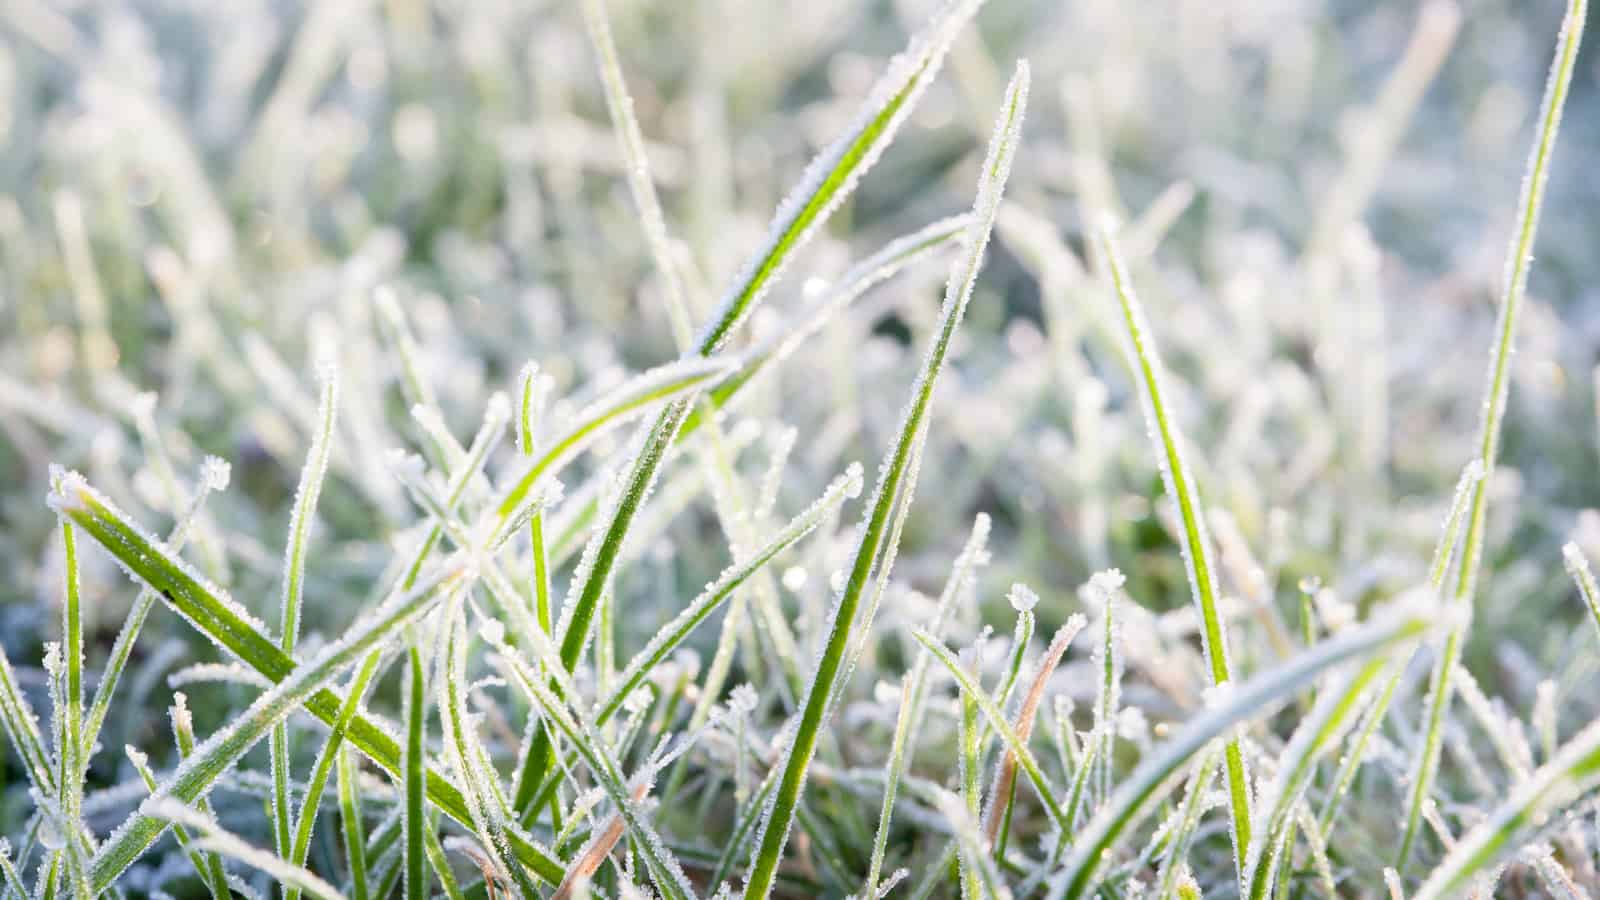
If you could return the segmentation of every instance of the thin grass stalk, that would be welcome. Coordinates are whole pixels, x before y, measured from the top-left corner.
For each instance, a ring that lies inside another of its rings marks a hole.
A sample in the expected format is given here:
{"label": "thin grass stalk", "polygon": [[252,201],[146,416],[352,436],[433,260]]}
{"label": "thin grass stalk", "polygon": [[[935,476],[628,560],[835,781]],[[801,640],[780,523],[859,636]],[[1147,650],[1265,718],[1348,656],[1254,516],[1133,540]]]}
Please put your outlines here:
{"label": "thin grass stalk", "polygon": [[1401,609],[1327,640],[1281,664],[1218,694],[1215,704],[1206,714],[1196,717],[1155,750],[1130,773],[1085,828],[1074,833],[1073,851],[1062,876],[1047,895],[1052,900],[1075,900],[1088,894],[1097,885],[1099,872],[1120,842],[1150,813],[1166,794],[1166,787],[1195,755],[1217,737],[1245,722],[1267,715],[1277,704],[1313,683],[1322,673],[1335,666],[1383,653],[1422,637],[1435,628],[1450,626],[1448,615],[1441,624],[1435,609]]}
{"label": "thin grass stalk", "polygon": [[[280,645],[286,654],[293,656],[298,636],[306,556],[310,533],[328,464],[337,410],[338,378],[331,366],[322,375],[317,428],[301,474],[292,509],[286,550],[281,605]],[[292,811],[289,797],[290,753],[287,722],[274,727],[270,740],[270,760],[273,782],[272,806],[275,846],[280,857],[293,860]],[[292,900],[291,888],[284,887],[284,896]]]}
{"label": "thin grass stalk", "polygon": [[908,503],[917,474],[906,467],[926,433],[925,417],[951,340],[963,316],[982,264],[983,255],[1019,139],[1022,116],[1026,106],[1029,70],[1023,61],[1012,79],[984,162],[965,260],[951,272],[937,334],[913,389],[912,400],[901,426],[897,445],[884,466],[848,579],[834,610],[828,634],[784,764],[784,770],[745,890],[745,900],[765,900],[770,890],[817,741],[824,714],[833,699],[835,683],[854,624],[856,608],[868,584],[896,498],[903,492]]}
{"label": "thin grass stalk", "polygon": [[[890,824],[900,781],[909,762],[908,747],[916,746],[911,737],[916,728],[925,695],[926,675],[931,658],[931,652],[921,647],[902,683],[902,700],[885,769],[885,783],[878,827],[875,834],[865,889],[865,896],[874,897],[880,889],[879,881],[886,852]],[[979,513],[962,551],[958,555],[939,598],[929,631],[937,639],[942,640],[944,627],[961,592],[970,584],[974,569],[982,562],[990,529],[989,516]]]}
{"label": "thin grass stalk", "polygon": [[340,810],[341,832],[352,888],[352,900],[370,900],[372,894],[368,885],[366,847],[366,840],[360,806],[357,760],[349,745],[342,743],[338,752],[338,797]]}
{"label": "thin grass stalk", "polygon": [[[321,750],[305,789],[297,819],[289,862],[298,868],[306,865],[312,835],[322,796],[333,768],[343,751],[345,735],[372,681],[380,670],[384,651],[380,648],[370,652],[350,681],[339,715]],[[286,900],[297,900],[299,892],[297,887],[290,885],[285,890]]]}
{"label": "thin grass stalk", "polygon": [[[159,593],[172,608],[238,660],[274,682],[284,682],[296,665],[226,593],[200,576],[170,550],[143,531],[131,518],[77,476],[69,476],[51,501],[60,515],[67,517],[102,546],[134,576]],[[390,734],[359,713],[351,722],[346,738],[393,777],[402,777],[401,749]],[[461,791],[447,779],[430,771],[426,781],[429,800],[458,822],[471,824]],[[551,884],[558,882],[563,868],[545,849],[516,835],[512,841],[517,858]],[[342,701],[336,693],[326,688],[315,690],[302,700],[307,711],[330,726],[336,721]]]}
{"label": "thin grass stalk", "polygon": [[[1455,601],[1470,607],[1481,567],[1487,515],[1488,483],[1497,462],[1501,428],[1509,390],[1511,357],[1514,351],[1517,324],[1531,264],[1550,163],[1577,58],[1587,12],[1587,0],[1570,0],[1541,104],[1537,136],[1529,157],[1518,206],[1518,221],[1509,249],[1484,400],[1479,439],[1483,477],[1474,488],[1464,546],[1456,573]],[[1423,807],[1430,795],[1438,763],[1444,717],[1454,692],[1450,674],[1457,664],[1464,635],[1454,630],[1446,636],[1443,649],[1436,660],[1424,722],[1425,734],[1413,769],[1407,801],[1408,812],[1397,858],[1397,868],[1405,868],[1417,835]]]}
{"label": "thin grass stalk", "polygon": [[[1195,482],[1188,466],[1184,439],[1164,398],[1165,371],[1117,245],[1109,228],[1100,229],[1097,245],[1104,259],[1122,315],[1129,363],[1136,370],[1139,394],[1166,492],[1176,502],[1183,527],[1183,559],[1202,628],[1203,646],[1214,687],[1231,681],[1229,653],[1224,622],[1217,608],[1217,590],[1211,544]],[[1228,741],[1224,753],[1236,873],[1243,878],[1251,833],[1249,778],[1237,737]]]}
{"label": "thin grass stalk", "polygon": [[1168,849],[1157,875],[1156,900],[1169,900],[1176,894],[1183,875],[1187,870],[1187,855],[1189,846],[1208,804],[1207,796],[1221,760],[1221,747],[1214,743],[1199,756],[1191,775],[1177,815],[1177,824],[1168,842]]}
{"label": "thin grass stalk", "polygon": [[[755,306],[760,302],[792,257],[853,191],[861,176],[876,162],[937,72],[954,34],[973,14],[981,0],[960,0],[912,43],[910,53],[897,59],[875,87],[851,128],[812,162],[799,187],[777,212],[767,242],[737,278],[695,346],[695,354],[704,357],[719,352]],[[667,405],[647,432],[631,465],[624,489],[598,540],[596,557],[573,603],[570,627],[561,637],[561,662],[570,672],[587,644],[595,609],[616,564],[633,519],[653,485],[667,447],[672,444],[692,405],[682,398]],[[532,788],[539,784],[552,756],[547,735],[537,731],[521,766],[517,807],[526,817]]]}

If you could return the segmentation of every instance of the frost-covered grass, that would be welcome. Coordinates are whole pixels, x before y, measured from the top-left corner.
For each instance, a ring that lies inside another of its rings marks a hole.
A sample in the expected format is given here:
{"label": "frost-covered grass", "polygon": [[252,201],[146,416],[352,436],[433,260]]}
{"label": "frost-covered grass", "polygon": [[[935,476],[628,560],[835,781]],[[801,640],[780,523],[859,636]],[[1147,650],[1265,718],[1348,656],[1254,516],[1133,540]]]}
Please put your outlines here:
{"label": "frost-covered grass", "polygon": [[1595,156],[1600,98],[1583,43],[1586,3],[1117,2],[1036,0],[439,2],[19,3],[0,4],[0,504],[0,722],[5,734],[0,893],[48,897],[827,897],[1584,897],[1600,891],[1600,592],[1588,561],[1600,552]]}

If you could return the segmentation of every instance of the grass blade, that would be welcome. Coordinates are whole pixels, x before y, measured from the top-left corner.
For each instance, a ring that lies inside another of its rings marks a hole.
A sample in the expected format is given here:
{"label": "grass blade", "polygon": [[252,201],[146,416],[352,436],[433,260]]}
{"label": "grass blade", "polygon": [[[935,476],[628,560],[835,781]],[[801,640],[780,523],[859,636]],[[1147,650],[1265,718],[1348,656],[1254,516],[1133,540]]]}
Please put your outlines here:
{"label": "grass blade", "polygon": [[[1177,505],[1184,532],[1182,546],[1186,570],[1202,628],[1203,646],[1214,687],[1230,682],[1231,676],[1225,624],[1217,608],[1218,593],[1211,544],[1195,482],[1188,466],[1184,439],[1164,398],[1165,370],[1110,228],[1102,228],[1097,240],[1118,301],[1125,330],[1125,349],[1130,365],[1134,368],[1147,427],[1153,441],[1165,490]],[[1229,739],[1224,753],[1236,871],[1243,877],[1251,833],[1249,780],[1237,739]]]}
{"label": "grass blade", "polygon": [[[810,164],[798,188],[778,210],[766,244],[754,256],[723,297],[720,308],[696,342],[694,354],[704,357],[721,351],[737,327],[771,287],[793,256],[853,191],[863,174],[876,162],[935,75],[956,32],[973,15],[980,0],[959,0],[925,33],[915,38],[909,52],[897,58],[874,88],[854,123]],[[596,609],[617,562],[632,521],[652,487],[665,453],[683,424],[691,405],[686,398],[670,403],[645,434],[634,457],[622,491],[598,538],[596,556],[571,606],[571,626],[561,637],[560,659],[569,672],[573,669],[586,646]],[[526,816],[533,793],[551,763],[550,739],[540,730],[530,744],[518,778],[517,808]]]}
{"label": "grass blade", "polygon": [[199,850],[218,852],[261,870],[286,887],[292,886],[322,900],[345,900],[344,896],[330,884],[302,867],[289,864],[266,850],[255,847],[236,835],[222,829],[212,817],[198,812],[167,796],[157,795],[141,805],[141,815],[187,826],[200,835],[193,845]]}
{"label": "grass blade", "polygon": [[[924,648],[919,650],[910,670],[903,678],[902,701],[886,766],[884,793],[865,888],[865,897],[876,897],[882,889],[879,881],[886,852],[890,824],[900,781],[909,763],[907,747],[915,745],[911,735],[918,723],[925,694],[926,674],[932,653]],[[971,534],[956,559],[941,595],[929,630],[936,640],[941,640],[946,622],[962,592],[972,583],[975,568],[984,560],[991,519],[980,513],[975,519]]]}
{"label": "grass blade", "polygon": [[369,900],[371,893],[368,886],[366,854],[365,850],[366,840],[361,816],[359,794],[357,787],[357,762],[353,752],[347,744],[341,744],[338,754],[338,791],[343,841],[353,887],[353,900]]}
{"label": "grass blade", "polygon": [[1420,638],[1435,626],[1436,610],[1399,610],[1378,621],[1353,628],[1343,634],[1324,641],[1280,665],[1216,694],[1215,704],[1206,714],[1196,717],[1145,758],[1125,779],[1086,827],[1074,835],[1074,847],[1064,876],[1050,895],[1053,900],[1073,900],[1088,895],[1096,883],[1098,872],[1118,843],[1146,817],[1166,794],[1165,788],[1190,759],[1215,738],[1239,724],[1267,715],[1277,703],[1312,684],[1325,671],[1340,664],[1390,650],[1396,645]]}
{"label": "grass blade", "polygon": [[[68,475],[51,501],[59,514],[69,519],[94,539],[135,577],[156,591],[179,614],[241,662],[275,682],[283,682],[295,668],[293,660],[264,634],[264,628],[240,609],[225,592],[208,582],[80,477]],[[350,722],[347,739],[392,776],[402,777],[401,748],[387,732],[359,713]],[[430,771],[427,781],[429,800],[458,822],[470,825],[470,815],[460,790],[447,779]],[[545,849],[515,836],[512,844],[519,859],[550,884],[557,883],[565,870]],[[337,721],[342,699],[331,690],[317,689],[302,700],[307,711],[329,725]]]}
{"label": "grass blade", "polygon": [[[160,795],[192,803],[275,725],[322,689],[344,667],[427,611],[440,591],[447,590],[464,576],[459,565],[442,569],[409,594],[400,595],[351,628],[342,640],[285,675],[273,689],[263,694],[239,718],[200,747],[161,787]],[[99,851],[92,862],[92,883],[97,891],[106,889],[165,829],[159,818],[135,814]]]}
{"label": "grass blade", "polygon": [[[351,680],[338,716],[314,766],[312,775],[306,786],[297,820],[291,854],[287,860],[293,865],[302,867],[306,865],[310,843],[321,799],[334,765],[343,754],[345,735],[372,681],[380,671],[383,651],[379,648],[369,653]],[[291,885],[285,893],[287,900],[296,900],[299,890]]]}
{"label": "grass blade", "polygon": [[784,771],[745,890],[745,900],[763,900],[769,893],[815,748],[822,719],[832,699],[838,672],[853,628],[856,609],[872,573],[888,519],[899,495],[909,504],[917,473],[907,467],[926,433],[925,416],[951,340],[969,301],[1020,135],[1021,119],[1026,106],[1029,73],[1024,61],[1013,76],[983,167],[965,259],[952,271],[936,336],[914,388],[911,403],[900,428],[898,443],[883,468],[848,579],[835,608],[829,630],[784,767]]}
{"label": "grass blade", "polygon": [[1428,900],[1456,896],[1477,873],[1493,867],[1518,848],[1528,835],[1547,826],[1559,811],[1600,784],[1600,722],[1592,723],[1565,745],[1557,756],[1521,783],[1507,800],[1457,842],[1444,859],[1428,876],[1412,900]]}
{"label": "grass blade", "polygon": [[[285,653],[292,656],[298,636],[307,547],[312,522],[328,464],[337,409],[338,381],[336,372],[330,367],[322,375],[318,423],[302,472],[292,508],[288,538],[286,545],[281,607],[280,643]],[[290,766],[287,723],[279,723],[273,730],[270,741],[270,758],[273,781],[272,806],[277,853],[286,859],[292,859],[291,808],[289,797]],[[284,896],[293,899],[287,888]]]}
{"label": "grass blade", "polygon": [[1250,900],[1262,900],[1270,895],[1279,858],[1289,851],[1287,834],[1292,830],[1296,812],[1313,775],[1318,761],[1336,743],[1360,710],[1390,664],[1385,658],[1368,662],[1340,684],[1320,692],[1316,706],[1300,725],[1279,759],[1279,768],[1273,784],[1264,795],[1262,827],[1249,850],[1245,882],[1248,886]]}
{"label": "grass blade", "polygon": [[[1485,394],[1479,440],[1479,458],[1484,475],[1474,488],[1463,550],[1456,574],[1455,599],[1470,606],[1481,566],[1488,501],[1487,484],[1497,462],[1500,435],[1509,389],[1510,369],[1520,308],[1526,287],[1550,163],[1579,50],[1586,17],[1587,0],[1570,0],[1541,104],[1538,133],[1531,151],[1521,192],[1517,226],[1510,245]],[[1463,634],[1453,631],[1446,636],[1443,648],[1436,661],[1424,724],[1425,734],[1412,774],[1406,825],[1400,844],[1397,867],[1404,869],[1418,832],[1421,809],[1429,797],[1438,762],[1440,731],[1454,691],[1450,676],[1459,659]]]}
{"label": "grass blade", "polygon": [[405,681],[405,716],[407,724],[403,780],[404,806],[404,888],[406,900],[424,900],[428,893],[427,866],[422,832],[426,826],[424,803],[425,754],[423,744],[426,714],[425,675],[417,638],[414,632],[407,635],[408,644],[407,653],[408,664]]}

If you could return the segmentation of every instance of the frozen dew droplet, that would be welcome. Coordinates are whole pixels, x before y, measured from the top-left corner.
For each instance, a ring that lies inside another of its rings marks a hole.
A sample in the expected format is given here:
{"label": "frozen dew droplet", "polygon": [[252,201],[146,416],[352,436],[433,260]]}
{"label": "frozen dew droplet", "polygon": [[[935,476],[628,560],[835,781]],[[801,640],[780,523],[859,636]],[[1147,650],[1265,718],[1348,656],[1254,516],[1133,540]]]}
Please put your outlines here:
{"label": "frozen dew droplet", "polygon": [[807,571],[801,566],[791,566],[784,571],[781,578],[782,586],[790,592],[797,592],[802,589],[807,581],[808,575]]}

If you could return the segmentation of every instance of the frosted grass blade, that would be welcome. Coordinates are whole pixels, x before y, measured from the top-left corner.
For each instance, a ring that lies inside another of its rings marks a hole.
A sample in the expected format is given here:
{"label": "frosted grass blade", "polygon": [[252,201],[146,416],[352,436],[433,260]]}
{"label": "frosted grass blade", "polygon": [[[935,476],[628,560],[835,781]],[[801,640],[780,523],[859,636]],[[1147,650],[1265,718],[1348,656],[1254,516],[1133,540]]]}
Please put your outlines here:
{"label": "frosted grass blade", "polygon": [[[224,591],[209,583],[167,548],[144,532],[131,518],[76,475],[68,475],[51,501],[60,515],[70,519],[105,548],[132,575],[156,591],[175,610],[234,657],[275,682],[282,682],[296,666],[264,632],[264,628],[241,610]],[[393,737],[359,713],[351,722],[346,738],[396,779],[402,772],[401,751]],[[430,771],[427,786],[430,801],[458,822],[470,825],[470,816],[460,791],[448,780]],[[558,883],[564,869],[545,849],[513,835],[513,849],[522,862],[551,884]],[[331,726],[337,719],[342,700],[333,691],[320,688],[302,700],[307,711]]]}
{"label": "frosted grass blade", "polygon": [[[1165,371],[1109,225],[1098,232],[1096,245],[1105,260],[1124,326],[1125,350],[1130,366],[1135,370],[1139,396],[1158,462],[1165,490],[1177,505],[1184,532],[1181,544],[1186,571],[1202,628],[1203,646],[1214,687],[1230,682],[1231,674],[1225,624],[1217,608],[1218,587],[1216,582],[1211,543],[1194,479],[1187,462],[1184,439],[1164,397]],[[1251,833],[1249,778],[1237,739],[1230,739],[1224,751],[1236,871],[1243,877]]]}
{"label": "frosted grass blade", "polygon": [[[331,367],[321,373],[322,381],[316,430],[300,478],[292,508],[282,584],[280,642],[285,653],[292,656],[298,636],[307,547],[312,522],[327,469],[337,411],[338,381],[336,373]],[[280,857],[292,860],[291,807],[289,796],[290,767],[287,724],[279,723],[273,730],[270,740],[270,759],[274,784],[272,802],[276,848]],[[285,897],[294,900],[286,891]]]}
{"label": "frosted grass blade", "polygon": [[200,836],[193,843],[198,850],[219,852],[263,871],[285,886],[293,886],[320,900],[345,900],[344,896],[330,884],[302,867],[289,864],[266,850],[255,847],[236,835],[224,830],[210,817],[197,812],[170,797],[158,795],[141,805],[141,815],[187,826]]}
{"label": "frosted grass blade", "polygon": [[1437,900],[1458,895],[1476,874],[1492,868],[1517,848],[1528,835],[1548,827],[1559,812],[1600,784],[1600,722],[1590,724],[1564,746],[1558,755],[1519,785],[1507,800],[1457,842],[1444,859],[1428,876],[1412,900]]}
{"label": "frosted grass blade", "polygon": [[[695,354],[703,357],[719,352],[797,252],[854,190],[862,175],[877,161],[936,74],[955,34],[975,12],[981,0],[960,0],[941,13],[932,26],[914,39],[908,52],[896,58],[873,89],[850,128],[811,162],[798,187],[778,210],[765,245],[752,258],[723,297],[718,311],[697,340]],[[562,636],[561,661],[571,671],[583,651],[600,596],[606,588],[633,519],[655,481],[665,450],[674,440],[691,407],[687,398],[670,403],[648,430],[634,458],[618,503],[602,530],[596,556],[573,606],[572,627]],[[526,790],[539,783],[550,762],[549,740],[541,731],[530,745],[518,783]],[[517,807],[526,813],[530,796],[517,796]]]}
{"label": "frosted grass blade", "polygon": [[[1510,369],[1520,309],[1528,278],[1550,164],[1586,21],[1587,0],[1570,0],[1542,100],[1535,143],[1531,149],[1518,207],[1518,222],[1509,249],[1483,407],[1479,439],[1483,477],[1474,488],[1463,550],[1456,572],[1455,599],[1464,604],[1472,604],[1483,552],[1488,502],[1487,485],[1497,462],[1501,428],[1510,385]],[[1405,867],[1417,834],[1420,809],[1429,797],[1438,762],[1439,733],[1454,690],[1449,676],[1459,660],[1463,634],[1450,632],[1437,659],[1424,724],[1426,732],[1413,773],[1407,820],[1398,855],[1398,867]]]}
{"label": "frosted grass blade", "polygon": [[1355,673],[1336,686],[1321,692],[1315,707],[1300,725],[1278,760],[1278,770],[1272,785],[1262,797],[1262,826],[1249,850],[1245,880],[1250,900],[1262,900],[1271,894],[1280,855],[1288,851],[1286,837],[1295,821],[1294,817],[1321,757],[1338,742],[1343,732],[1354,720],[1389,665],[1388,661],[1380,658],[1366,663]]}
{"label": "frosted grass blade", "polygon": [[[875,896],[880,889],[879,881],[886,852],[890,824],[900,781],[909,763],[908,747],[915,746],[912,734],[918,721],[925,694],[926,675],[932,653],[925,648],[919,650],[910,670],[903,678],[902,703],[897,719],[886,770],[882,804],[865,886],[865,896]],[[953,610],[956,601],[972,580],[974,571],[984,560],[992,520],[981,512],[975,519],[969,538],[955,561],[940,597],[929,631],[936,640],[941,640],[946,621]]]}
{"label": "frosted grass blade", "polygon": [[882,470],[847,581],[834,609],[827,638],[783,767],[784,772],[744,891],[745,900],[764,900],[770,892],[827,708],[831,705],[837,676],[854,626],[855,610],[870,580],[884,531],[898,496],[909,504],[917,473],[907,467],[926,433],[926,417],[937,378],[982,266],[984,252],[1019,140],[1029,81],[1028,65],[1023,61],[1011,81],[983,166],[965,258],[951,272],[937,333],[912,392],[912,399],[901,425],[897,444]]}
{"label": "frosted grass blade", "polygon": [[[273,689],[260,696],[244,713],[202,745],[162,785],[158,797],[172,797],[186,803],[195,801],[277,723],[322,689],[344,667],[427,611],[441,590],[447,590],[465,576],[460,566],[446,567],[410,593],[396,597],[353,626],[340,641],[285,675]],[[151,816],[134,815],[100,849],[92,862],[92,883],[97,891],[104,890],[163,832],[164,822]]]}
{"label": "frosted grass blade", "polygon": [[[293,865],[302,867],[306,865],[312,835],[322,796],[334,766],[343,753],[345,735],[365,696],[367,689],[380,670],[383,653],[382,649],[376,649],[369,653],[351,680],[338,716],[321,750],[305,789],[295,829],[291,855],[287,859]],[[285,894],[286,900],[297,900],[299,890],[291,885]]]}
{"label": "frosted grass blade", "polygon": [[427,868],[422,830],[427,827],[424,804],[425,757],[423,744],[426,714],[424,669],[415,633],[408,628],[407,669],[404,681],[406,733],[402,786],[404,795],[404,874],[403,883],[406,900],[424,900],[428,893]]}
{"label": "frosted grass blade", "polygon": [[1356,627],[1322,642],[1274,668],[1215,694],[1212,709],[1192,720],[1150,754],[1120,784],[1104,807],[1074,836],[1073,851],[1066,866],[1066,875],[1050,893],[1051,900],[1075,900],[1088,894],[1096,884],[1101,866],[1108,860],[1111,852],[1161,801],[1175,775],[1208,743],[1241,723],[1268,715],[1277,703],[1310,686],[1323,672],[1340,664],[1386,652],[1421,637],[1438,626],[1436,609],[1394,611],[1378,621]]}

